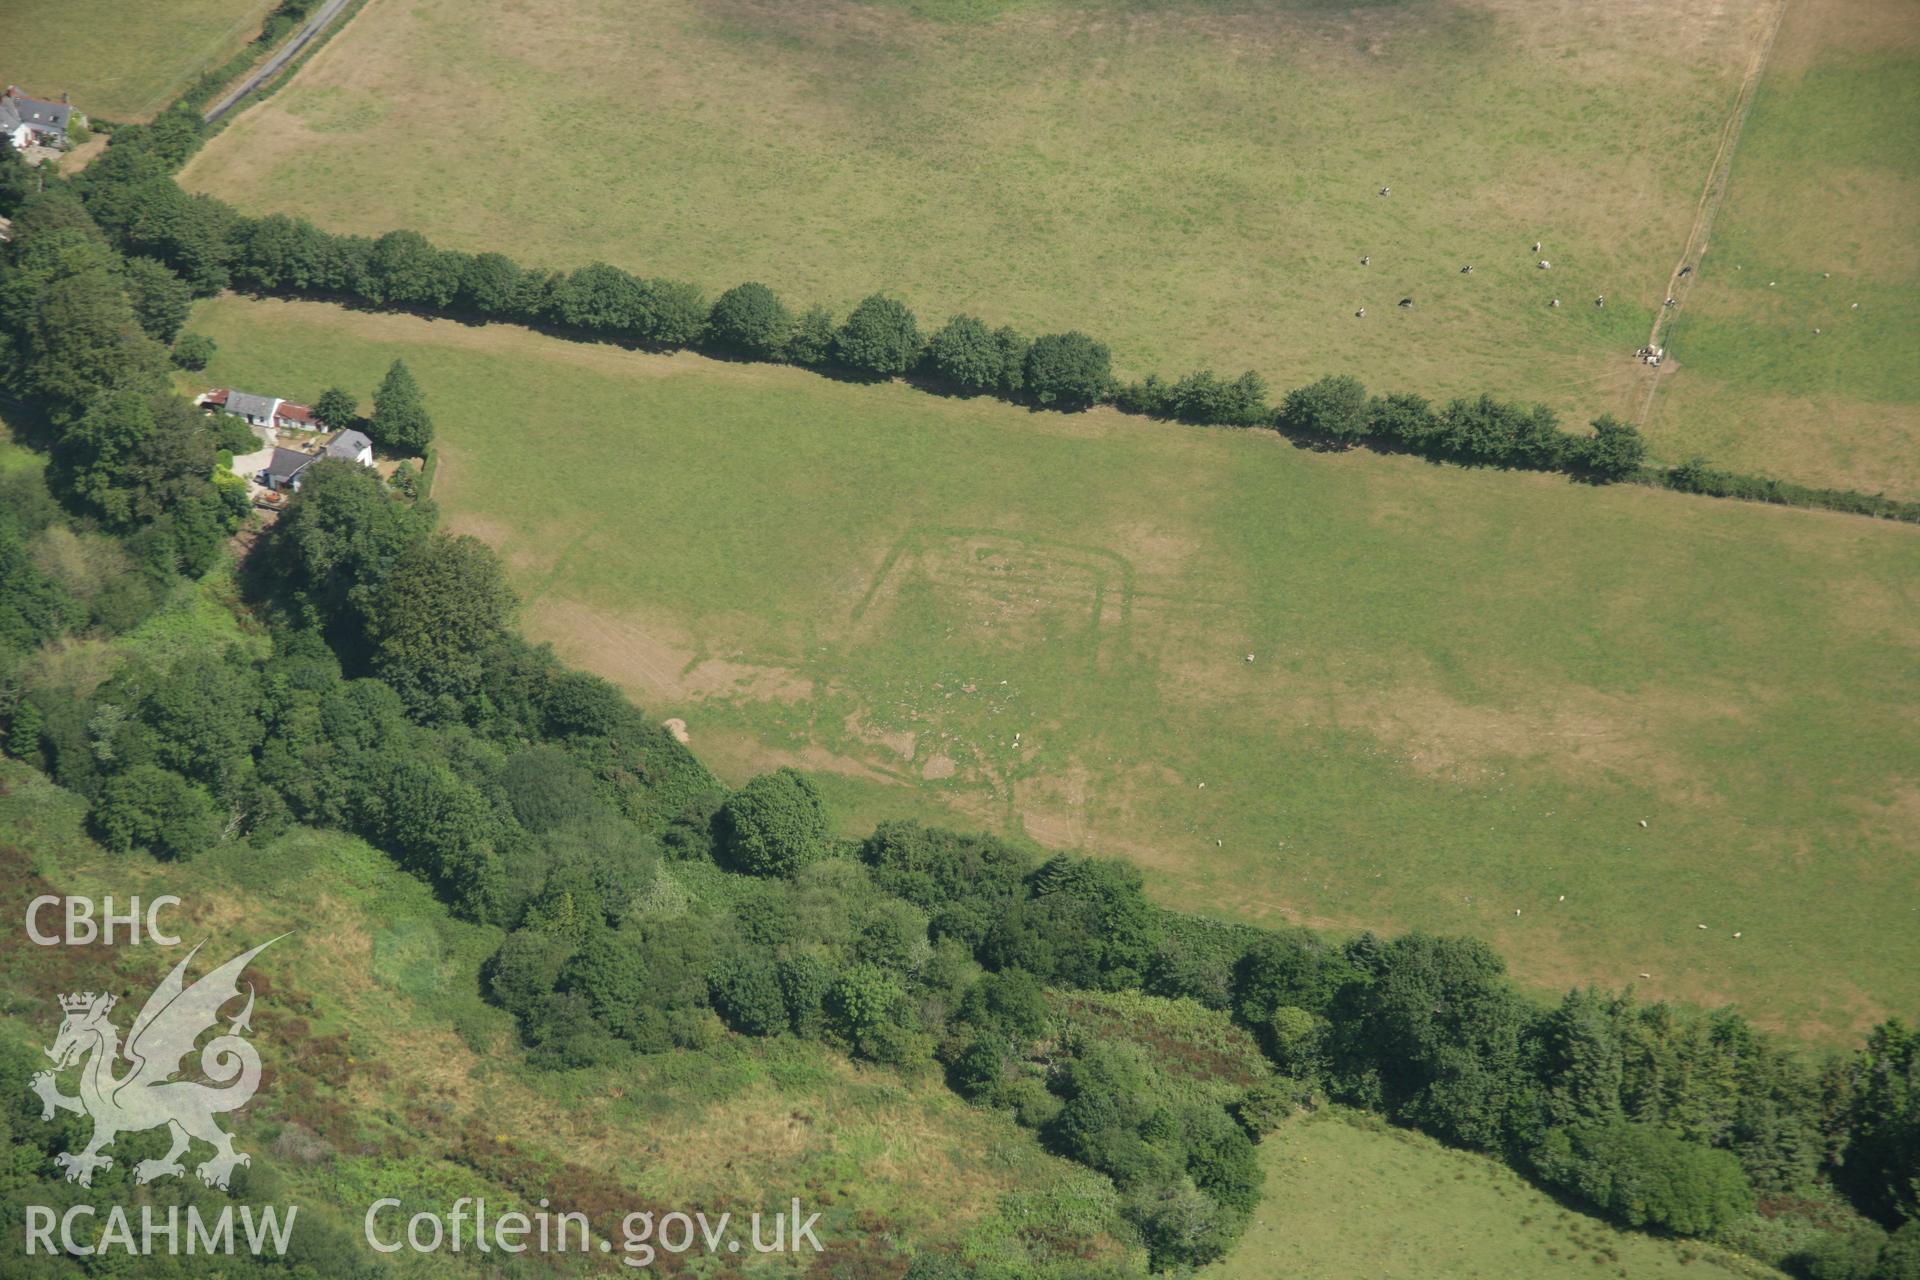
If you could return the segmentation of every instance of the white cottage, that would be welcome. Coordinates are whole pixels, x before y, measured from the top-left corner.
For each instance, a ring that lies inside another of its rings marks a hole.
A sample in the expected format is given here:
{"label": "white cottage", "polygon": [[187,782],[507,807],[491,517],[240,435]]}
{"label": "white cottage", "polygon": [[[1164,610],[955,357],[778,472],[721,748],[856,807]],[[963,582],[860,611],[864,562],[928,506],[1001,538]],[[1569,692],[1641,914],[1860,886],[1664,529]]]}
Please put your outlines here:
{"label": "white cottage", "polygon": [[73,111],[71,105],[65,101],[53,102],[26,97],[16,86],[9,85],[0,97],[0,131],[17,151],[32,145],[59,147],[65,145]]}

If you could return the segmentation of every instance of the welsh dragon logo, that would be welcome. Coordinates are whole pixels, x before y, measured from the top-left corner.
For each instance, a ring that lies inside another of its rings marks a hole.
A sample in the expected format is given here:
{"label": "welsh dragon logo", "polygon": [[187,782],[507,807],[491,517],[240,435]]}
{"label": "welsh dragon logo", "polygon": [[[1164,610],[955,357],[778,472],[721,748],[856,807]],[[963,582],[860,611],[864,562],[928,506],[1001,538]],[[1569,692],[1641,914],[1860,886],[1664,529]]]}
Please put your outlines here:
{"label": "welsh dragon logo", "polygon": [[[199,1056],[200,1070],[214,1085],[175,1078],[200,1035],[220,1021],[220,1009],[240,996],[239,978],[246,965],[278,937],[240,955],[188,986],[183,975],[200,946],[195,946],[152,993],[134,1021],[123,1051],[118,1031],[109,1018],[117,997],[89,992],[60,997],[64,1017],[55,1044],[45,1051],[55,1067],[35,1074],[30,1087],[44,1102],[43,1121],[52,1119],[57,1108],[93,1118],[94,1136],[82,1152],[56,1156],[68,1180],[90,1186],[94,1171],[112,1167],[112,1158],[100,1153],[120,1135],[168,1126],[173,1142],[164,1157],[135,1165],[136,1181],[143,1184],[166,1175],[185,1175],[179,1159],[195,1139],[213,1146],[215,1154],[195,1170],[206,1185],[227,1189],[233,1168],[251,1161],[215,1122],[215,1116],[241,1108],[256,1094],[262,1070],[258,1052],[241,1034],[250,1030],[254,993],[248,984],[245,1007],[231,1020],[227,1031],[208,1042]],[[77,1097],[60,1093],[55,1076],[84,1060]],[[116,1075],[122,1056],[128,1065]]]}

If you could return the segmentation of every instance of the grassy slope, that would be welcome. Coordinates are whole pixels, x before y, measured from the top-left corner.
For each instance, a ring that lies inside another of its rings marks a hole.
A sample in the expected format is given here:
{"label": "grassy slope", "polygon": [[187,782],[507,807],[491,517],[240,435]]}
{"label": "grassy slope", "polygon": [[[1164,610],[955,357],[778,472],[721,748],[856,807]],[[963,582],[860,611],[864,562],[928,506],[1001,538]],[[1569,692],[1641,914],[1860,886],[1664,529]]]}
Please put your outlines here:
{"label": "grassy slope", "polygon": [[[868,4],[578,0],[507,8],[478,24],[456,0],[377,0],[272,102],[243,115],[190,166],[184,180],[254,211],[293,210],[341,231],[413,227],[461,249],[502,249],[531,262],[571,266],[596,258],[723,288],[749,277],[842,308],[877,287],[905,296],[934,324],[962,307],[1035,329],[1079,326],[1110,340],[1122,368],[1179,374],[1197,363],[1256,368],[1282,388],[1334,370],[1429,393],[1491,390],[1546,399],[1577,419],[1624,407],[1641,368],[1625,354],[1643,339],[1758,26],[1759,0],[1682,14],[1655,4],[1545,5],[1526,0],[1463,7],[1437,0],[1365,5],[1086,2]],[[1536,239],[1555,271],[1535,269]]]}
{"label": "grassy slope", "polygon": [[78,0],[52,8],[27,3],[0,5],[0,76],[30,93],[51,97],[70,90],[76,107],[85,112],[120,121],[145,120],[157,112],[196,75],[232,54],[259,31],[260,21],[273,6],[272,0]]}
{"label": "grassy slope", "polygon": [[1169,902],[1248,919],[1472,932],[1496,941],[1524,980],[1544,989],[1587,980],[1709,1002],[1740,1001],[1758,1021],[1812,1037],[1843,1037],[1920,999],[1916,662],[1920,546],[1913,529],[1849,518],[1291,448],[1271,435],[1175,428],[1100,413],[1071,418],[829,381],[793,370],[626,353],[496,329],[226,298],[202,305],[193,322],[222,343],[208,381],[303,397],[333,383],[369,389],[396,355],[416,370],[441,425],[445,462],[436,488],[454,524],[499,546],[525,599],[527,630],[691,724],[696,749],[735,780],[778,760],[823,770],[851,827],[900,811],[1027,830],[1047,843],[1128,853]]}
{"label": "grassy slope", "polygon": [[1291,1123],[1261,1144],[1269,1182],[1255,1224],[1233,1255],[1202,1273],[1203,1280],[1263,1280],[1278,1275],[1294,1280],[1340,1280],[1363,1275],[1375,1280],[1424,1280],[1428,1277],[1536,1277],[1541,1280],[1605,1277],[1657,1278],[1706,1275],[1777,1275],[1751,1261],[1714,1248],[1621,1231],[1570,1211],[1490,1158],[1447,1149],[1418,1134],[1327,1113]]}
{"label": "grassy slope", "polygon": [[1920,487],[1920,276],[1920,9],[1897,0],[1795,0],[1787,16],[1736,156],[1732,178],[1697,285],[1670,335],[1676,366],[1662,388],[1651,428],[1655,447],[1670,457],[1696,452],[1741,469],[1789,474],[1810,481],[1913,496]]}
{"label": "grassy slope", "polygon": [[[383,1194],[440,1211],[461,1193],[525,1205],[543,1194],[614,1223],[633,1209],[769,1210],[796,1194],[823,1213],[820,1239],[830,1249],[878,1248],[887,1231],[926,1245],[950,1241],[1032,1209],[1070,1232],[1100,1221],[1096,1207],[1112,1195],[1087,1171],[1043,1154],[1007,1115],[971,1109],[935,1079],[908,1081],[891,1072],[858,1069],[815,1045],[727,1040],[713,1051],[634,1058],[614,1069],[548,1074],[525,1067],[506,1016],[480,1001],[478,967],[498,943],[498,931],[453,922],[425,888],[357,839],[299,829],[263,850],[227,849],[179,867],[100,850],[79,829],[85,804],[21,765],[0,760],[0,854],[7,862],[6,912],[17,923],[33,893],[180,895],[187,939],[231,952],[291,929],[256,966],[266,977],[255,1025],[269,1076],[240,1131],[242,1145],[289,1188],[276,1198],[354,1231],[366,1206]],[[68,989],[113,989],[136,1001],[180,955],[154,947],[51,951],[27,946],[17,926],[5,935],[7,991],[0,1036],[47,1044],[58,1021],[53,997]],[[144,1153],[121,1144],[119,1170]]]}

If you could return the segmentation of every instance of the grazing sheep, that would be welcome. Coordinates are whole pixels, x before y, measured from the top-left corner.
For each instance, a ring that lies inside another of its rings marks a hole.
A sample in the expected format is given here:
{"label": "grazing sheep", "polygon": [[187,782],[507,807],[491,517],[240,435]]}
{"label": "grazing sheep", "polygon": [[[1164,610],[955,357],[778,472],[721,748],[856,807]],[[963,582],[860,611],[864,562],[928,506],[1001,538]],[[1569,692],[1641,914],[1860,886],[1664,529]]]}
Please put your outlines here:
{"label": "grazing sheep", "polygon": [[1468,265],[1463,265],[1460,269],[1460,274],[1471,274],[1474,269],[1469,263]]}
{"label": "grazing sheep", "polygon": [[1641,828],[1647,828],[1649,824],[1644,818],[1638,821]]}
{"label": "grazing sheep", "polygon": [[1366,314],[1366,308],[1361,306],[1355,313],[1356,318],[1364,318]]}
{"label": "grazing sheep", "polygon": [[1643,979],[1650,979],[1651,974],[1643,971],[1639,973],[1639,977]]}
{"label": "grazing sheep", "polygon": [[1538,261],[1537,265],[1538,269],[1547,270],[1551,268],[1551,265],[1549,261],[1543,259]]}
{"label": "grazing sheep", "polygon": [[1532,251],[1538,254],[1542,247],[1541,242],[1535,241],[1532,247]]}
{"label": "grazing sheep", "polygon": [[1732,938],[1738,939],[1742,937],[1742,933],[1737,931],[1732,934]]}
{"label": "grazing sheep", "polygon": [[1554,298],[1550,300],[1549,306],[1552,308],[1558,308],[1561,304],[1559,298]]}
{"label": "grazing sheep", "polygon": [[1390,195],[1390,187],[1384,185],[1379,192],[1380,196],[1385,197]]}
{"label": "grazing sheep", "polygon": [[1663,307],[1668,308],[1674,308],[1677,304],[1677,300],[1672,296],[1668,296],[1663,303]]}
{"label": "grazing sheep", "polygon": [[1594,301],[1594,305],[1597,307],[1604,307],[1604,295],[1597,295]]}
{"label": "grazing sheep", "polygon": [[1690,265],[1683,265],[1678,272],[1678,276],[1683,278],[1691,274],[1693,269]]}
{"label": "grazing sheep", "polygon": [[1414,304],[1414,300],[1410,297],[1404,297],[1399,301],[1398,306],[1404,308],[1411,308]]}
{"label": "grazing sheep", "polygon": [[1363,266],[1370,266],[1370,255],[1365,255],[1361,258],[1360,263]]}

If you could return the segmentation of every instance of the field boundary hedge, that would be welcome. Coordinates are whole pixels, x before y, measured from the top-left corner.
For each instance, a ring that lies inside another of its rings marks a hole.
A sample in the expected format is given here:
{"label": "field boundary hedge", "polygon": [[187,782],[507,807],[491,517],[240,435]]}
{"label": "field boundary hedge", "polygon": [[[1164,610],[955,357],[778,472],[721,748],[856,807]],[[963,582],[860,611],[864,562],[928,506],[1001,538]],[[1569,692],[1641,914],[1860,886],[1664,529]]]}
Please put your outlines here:
{"label": "field boundary hedge", "polygon": [[[1920,1247],[1920,1034],[1889,1018],[1851,1055],[1807,1062],[1726,1009],[1697,1014],[1623,994],[1577,989],[1551,1007],[1526,999],[1486,942],[1414,933],[1390,940],[1222,925],[1154,908],[1133,866],[1062,854],[1043,862],[1005,841],[889,822],[857,847],[858,878],[807,879],[846,851],[811,780],[783,769],[730,792],[681,744],[605,680],[569,669],[512,628],[514,601],[495,551],[437,528],[435,513],[349,461],[320,460],[260,547],[247,583],[272,651],[194,651],[161,674],[132,663],[97,686],[35,685],[5,704],[5,747],[89,799],[89,824],[107,847],[184,858],[237,837],[267,842],[295,821],[359,833],[434,886],[457,915],[512,930],[488,968],[489,991],[519,1019],[532,1057],[561,1066],[709,1042],[718,1018],[747,1035],[820,1035],[856,1056],[915,1070],[939,1065],[969,1099],[1009,1108],[1055,1150],[1109,1176],[1155,1265],[1176,1270],[1224,1253],[1259,1202],[1251,1141],[1300,1104],[1330,1096],[1463,1147],[1498,1152],[1531,1176],[1630,1225],[1712,1236],[1752,1222],[1757,1198],[1845,1194],[1852,1206],[1816,1256],[1754,1242],[1818,1280],[1888,1280]],[[53,468],[0,500],[0,674],[40,644],[86,627],[125,631],[158,605],[153,585],[204,575],[250,513],[243,488],[214,475],[220,426],[170,390],[161,320],[178,327],[191,290],[212,291],[246,275],[350,284],[377,305],[450,306],[495,287],[532,315],[657,343],[800,352],[807,363],[881,379],[919,367],[1037,405],[1092,403],[1094,391],[1176,420],[1226,417],[1344,440],[1376,433],[1445,458],[1638,476],[1630,429],[1603,419],[1591,438],[1567,437],[1549,413],[1483,397],[1434,408],[1416,396],[1369,399],[1354,378],[1323,379],[1270,409],[1260,380],[1202,375],[1113,389],[1104,347],[1082,333],[1024,337],[962,317],[925,342],[904,304],[875,296],[837,326],[818,309],[796,320],[765,287],[740,287],[709,306],[698,288],[598,267],[539,277],[496,255],[447,255],[416,236],[340,237],[184,195],[171,176],[202,130],[182,109],[125,137],[77,181],[22,195],[0,163],[17,236],[0,257],[0,340],[26,356],[4,372],[44,413]],[[1278,1075],[1232,1098],[1184,1096],[1127,1045],[1077,1038],[1045,1054],[1044,988],[1142,992],[1223,1012],[1255,1036]],[[62,520],[57,495],[125,543],[131,605],[95,609],[35,564],[27,539]],[[664,864],[737,877],[712,913],[689,916],[666,887],[657,917],[629,912]],[[397,360],[375,398],[374,429],[426,427],[412,378]],[[1734,480],[1696,466],[1685,483],[1724,489]]]}
{"label": "field boundary hedge", "polygon": [[1106,403],[1123,412],[1193,425],[1272,429],[1299,442],[1337,449],[1361,445],[1463,465],[1560,472],[1585,483],[1637,482],[1671,490],[1920,523],[1920,502],[1722,471],[1700,458],[1667,468],[1649,462],[1638,428],[1603,414],[1584,432],[1565,430],[1553,409],[1483,394],[1435,404],[1416,393],[1371,394],[1351,375],[1331,375],[1289,391],[1276,407],[1264,378],[1251,370],[1230,379],[1204,368],[1169,382],[1155,373],[1126,384],[1114,377],[1109,346],[1077,330],[1033,336],[959,313],[928,335],[906,303],[876,292],[840,319],[820,304],[798,313],[765,284],[747,281],[709,300],[703,287],[594,262],[568,272],[525,267],[502,253],[445,250],[415,231],[395,230],[375,238],[330,232],[284,214],[246,217],[215,197],[186,195],[174,177],[207,136],[189,95],[152,125],[123,129],[76,183],[92,215],[128,253],[160,259],[202,297],[231,287],[261,295],[319,299],[467,321],[516,323],[571,340],[607,341],[653,351],[693,350],[723,358],[789,364],[857,380],[900,380],[935,393],[993,397],[1034,408],[1075,411]]}
{"label": "field boundary hedge", "polygon": [[[786,364],[852,380],[898,380],[937,395],[988,396],[1031,408],[1073,412],[1102,404],[1131,415],[1195,426],[1264,427],[1306,446],[1408,453],[1456,465],[1559,472],[1585,483],[1631,482],[1677,492],[1920,523],[1920,502],[1721,470],[1699,457],[1673,466],[1648,463],[1638,429],[1603,415],[1588,434],[1566,431],[1551,409],[1484,395],[1436,404],[1409,393],[1369,396],[1357,379],[1337,375],[1291,390],[1277,406],[1268,401],[1266,381],[1250,371],[1232,380],[1202,369],[1170,383],[1155,374],[1125,385],[1113,378],[1108,347],[1078,330],[1029,338],[1006,326],[994,329],[963,313],[926,338],[906,305],[878,293],[862,301],[842,323],[820,306],[796,315],[768,288],[752,282],[723,294],[710,307],[696,284],[634,275],[600,262],[565,273],[526,269],[496,253],[472,255],[437,248],[414,232],[391,232],[377,239],[333,235],[281,214],[257,220],[236,217],[241,247],[231,266],[234,285],[257,296],[293,297],[477,323],[514,323],[564,340],[604,342],[655,352],[687,350],[719,358]],[[290,279],[279,272],[286,264],[249,259],[244,247],[249,233],[322,238],[332,269]],[[728,305],[743,289],[759,296],[764,326],[757,332],[736,319]]]}

